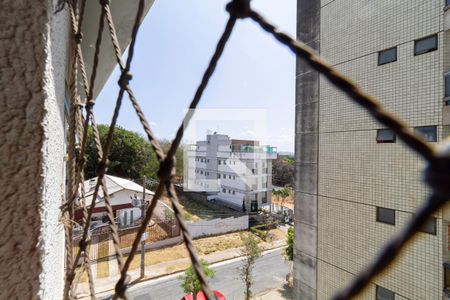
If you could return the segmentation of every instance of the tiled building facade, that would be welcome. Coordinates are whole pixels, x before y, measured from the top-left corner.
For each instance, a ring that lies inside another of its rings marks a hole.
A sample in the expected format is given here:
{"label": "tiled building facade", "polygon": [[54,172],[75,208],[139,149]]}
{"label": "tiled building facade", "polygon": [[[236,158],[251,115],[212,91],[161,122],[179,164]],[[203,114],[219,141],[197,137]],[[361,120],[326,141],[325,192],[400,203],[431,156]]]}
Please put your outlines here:
{"label": "tiled building facade", "polygon": [[[298,175],[296,193],[296,243],[294,271],[297,299],[329,299],[338,289],[343,287],[372,260],[382,245],[402,228],[430,191],[420,180],[425,163],[397,139],[383,139],[382,126],[328,82],[300,61],[297,65],[297,89],[296,93],[297,121],[296,144]],[[376,1],[330,0],[314,1],[298,0],[298,38],[317,50],[328,62],[358,83],[361,87],[380,101],[386,109],[403,119],[413,130],[426,131],[431,142],[440,142],[448,133],[450,112],[445,104],[445,75],[450,69],[450,30],[450,16],[444,0],[380,0]],[[369,288],[360,295],[361,299],[429,299],[442,299],[445,286],[443,265],[448,259],[448,240],[447,213],[444,209],[433,216],[424,232],[419,234],[396,263],[387,272],[373,280]],[[385,49],[395,49],[388,53]]]}

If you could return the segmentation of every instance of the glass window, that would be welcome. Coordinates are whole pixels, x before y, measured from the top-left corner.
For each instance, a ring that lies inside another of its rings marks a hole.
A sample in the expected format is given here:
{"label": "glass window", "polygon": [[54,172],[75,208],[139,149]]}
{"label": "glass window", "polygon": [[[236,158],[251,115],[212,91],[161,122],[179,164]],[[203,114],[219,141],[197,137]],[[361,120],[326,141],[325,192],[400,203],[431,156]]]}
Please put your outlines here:
{"label": "glass window", "polygon": [[414,54],[418,55],[433,51],[437,49],[438,43],[437,35],[433,35],[433,36],[426,37],[415,41]]}
{"label": "glass window", "polygon": [[445,263],[443,264],[444,270],[444,285],[445,283],[444,290],[446,291],[450,291],[450,263]]}
{"label": "glass window", "polygon": [[395,299],[395,295],[394,292],[391,291],[380,286],[376,286],[376,300],[393,300]]}
{"label": "glass window", "polygon": [[450,73],[447,73],[445,76],[445,97],[450,97]]}
{"label": "glass window", "polygon": [[450,5],[450,0],[445,0],[445,4],[446,6]]}
{"label": "glass window", "polygon": [[378,65],[381,65],[396,61],[397,59],[397,48],[395,47],[393,48],[387,49],[379,52],[378,59]]}
{"label": "glass window", "polygon": [[386,208],[378,207],[377,208],[377,213],[376,218],[377,222],[380,222],[392,225],[395,225],[395,210]]}
{"label": "glass window", "polygon": [[415,133],[419,134],[420,135],[425,139],[430,142],[437,142],[437,130],[436,126],[423,126],[421,127],[415,127],[414,129]]}
{"label": "glass window", "polygon": [[394,143],[396,140],[396,136],[394,132],[392,130],[388,129],[380,129],[378,130],[377,131],[377,138],[376,136],[377,143]]}
{"label": "glass window", "polygon": [[224,187],[222,190],[223,193],[226,193],[226,189]]}
{"label": "glass window", "polygon": [[436,218],[432,217],[430,217],[425,224],[421,229],[422,232],[427,233],[434,235],[436,235]]}

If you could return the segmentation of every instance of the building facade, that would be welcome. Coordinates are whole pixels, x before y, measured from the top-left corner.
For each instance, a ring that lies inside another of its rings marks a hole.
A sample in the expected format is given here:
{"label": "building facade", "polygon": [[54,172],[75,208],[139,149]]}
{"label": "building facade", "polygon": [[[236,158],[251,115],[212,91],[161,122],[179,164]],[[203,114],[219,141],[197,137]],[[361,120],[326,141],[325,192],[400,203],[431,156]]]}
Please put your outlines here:
{"label": "building facade", "polygon": [[255,212],[264,205],[271,203],[272,179],[272,160],[277,157],[277,148],[269,146],[261,146],[259,141],[230,139],[226,134],[208,134],[205,141],[199,141],[188,150],[185,170],[186,174],[185,189],[197,191],[204,191],[210,194],[209,198],[217,201],[237,210]]}
{"label": "building facade", "polygon": [[[429,193],[429,189],[421,180],[424,163],[386,128],[375,121],[363,110],[302,61],[298,59],[296,77],[296,183],[294,279],[296,299],[329,299],[338,290],[350,282],[376,255],[381,246],[404,226]],[[314,1],[298,0],[297,38],[317,51],[330,63],[379,100],[387,110],[400,117],[415,131],[431,143],[438,143],[448,136],[450,121],[450,108],[447,101],[450,94],[450,30],[449,0],[380,0],[376,1],[328,0]],[[445,291],[448,286],[446,264],[449,260],[448,233],[449,210],[445,208],[436,213],[394,264],[388,270],[373,280],[368,288],[360,295],[360,299],[447,299]]]}

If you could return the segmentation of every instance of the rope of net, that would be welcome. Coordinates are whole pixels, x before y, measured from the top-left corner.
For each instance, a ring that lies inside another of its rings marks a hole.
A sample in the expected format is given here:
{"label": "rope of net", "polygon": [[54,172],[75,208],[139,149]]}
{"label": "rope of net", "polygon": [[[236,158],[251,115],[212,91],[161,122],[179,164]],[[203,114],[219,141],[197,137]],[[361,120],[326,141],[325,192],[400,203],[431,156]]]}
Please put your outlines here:
{"label": "rope of net", "polygon": [[[66,233],[66,283],[64,293],[64,299],[74,298],[77,284],[76,269],[83,255],[82,267],[87,271],[91,297],[96,298],[89,259],[89,245],[90,241],[89,226],[98,193],[101,189],[104,197],[121,278],[116,282],[114,299],[126,298],[126,292],[130,279],[127,273],[142,236],[151,218],[158,200],[165,191],[171,201],[176,219],[180,226],[181,232],[196,274],[207,299],[214,299],[182,216],[176,192],[172,182],[175,162],[174,155],[182,140],[184,129],[189,123],[215,69],[237,20],[247,18],[254,21],[281,43],[288,47],[296,56],[302,59],[313,69],[325,76],[332,84],[345,93],[356,103],[366,109],[373,118],[394,131],[405,144],[424,158],[429,163],[425,175],[425,180],[433,188],[433,193],[399,234],[389,241],[370,265],[350,283],[348,287],[337,294],[333,299],[349,299],[360,293],[371,281],[394,261],[405,245],[425,223],[430,215],[443,206],[450,195],[450,146],[439,152],[409,130],[406,124],[388,112],[372,97],[367,94],[352,81],[343,75],[323,60],[310,48],[279,30],[251,8],[249,0],[235,0],[230,2],[226,8],[230,15],[224,31],[217,44],[215,51],[172,143],[167,153],[163,151],[152,130],[129,84],[132,77],[130,70],[138,31],[144,9],[144,0],[140,0],[132,32],[131,41],[126,62],[122,61],[120,48],[108,0],[100,0],[101,9],[91,77],[88,83],[81,47],[82,35],[81,30],[85,1],[79,5],[74,1],[69,1],[75,53],[73,58],[70,90],[72,106],[69,130],[69,162],[68,170],[69,186],[68,201],[62,206],[64,218],[70,221],[65,223]],[[120,249],[120,242],[108,193],[104,178],[108,164],[108,157],[117,120],[125,92],[127,94],[159,162],[158,176],[160,181],[133,243],[130,253],[125,262]],[[108,29],[116,60],[120,68],[121,74],[118,84],[120,88],[106,142],[101,145],[93,111],[95,100],[93,94],[105,21]],[[97,180],[91,203],[86,205],[83,184],[86,146],[88,127],[92,128],[95,145],[98,156]],[[82,225],[83,231],[77,255],[72,257],[72,220],[74,207],[81,207],[83,211]],[[85,117],[81,111],[82,105],[76,89],[79,68],[85,96],[84,104]],[[81,142],[80,150],[75,149],[75,134]]]}

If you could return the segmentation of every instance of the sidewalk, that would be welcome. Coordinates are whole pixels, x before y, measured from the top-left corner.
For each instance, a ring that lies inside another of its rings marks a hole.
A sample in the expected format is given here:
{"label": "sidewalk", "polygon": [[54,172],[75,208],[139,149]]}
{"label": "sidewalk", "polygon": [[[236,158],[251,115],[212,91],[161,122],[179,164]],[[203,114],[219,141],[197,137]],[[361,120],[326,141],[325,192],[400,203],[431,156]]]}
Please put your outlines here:
{"label": "sidewalk", "polygon": [[257,295],[256,295],[255,299],[260,300],[288,300],[293,299],[292,291],[293,290],[286,287],[282,287],[282,288],[275,289],[261,293]]}
{"label": "sidewalk", "polygon": [[[139,280],[140,270],[136,269],[129,271],[128,274],[131,278],[131,282],[141,282],[172,274],[179,273],[190,265],[190,258],[183,258],[179,259],[146,266],[145,277],[146,278]],[[114,258],[109,261],[110,269],[110,274],[114,274],[106,278],[94,279],[97,295],[109,293],[113,290],[116,283],[119,278],[117,262]],[[200,256],[200,258],[204,259],[211,264],[233,259],[241,256],[241,248],[234,248],[216,252],[206,255]],[[277,240],[272,242],[262,242],[260,245],[263,251],[278,248],[285,246],[285,240]],[[87,283],[79,283],[77,291],[77,299],[87,299],[89,296],[89,289]],[[94,275],[96,270],[96,264],[92,264],[92,268]],[[263,299],[279,299],[277,298],[260,298]]]}

